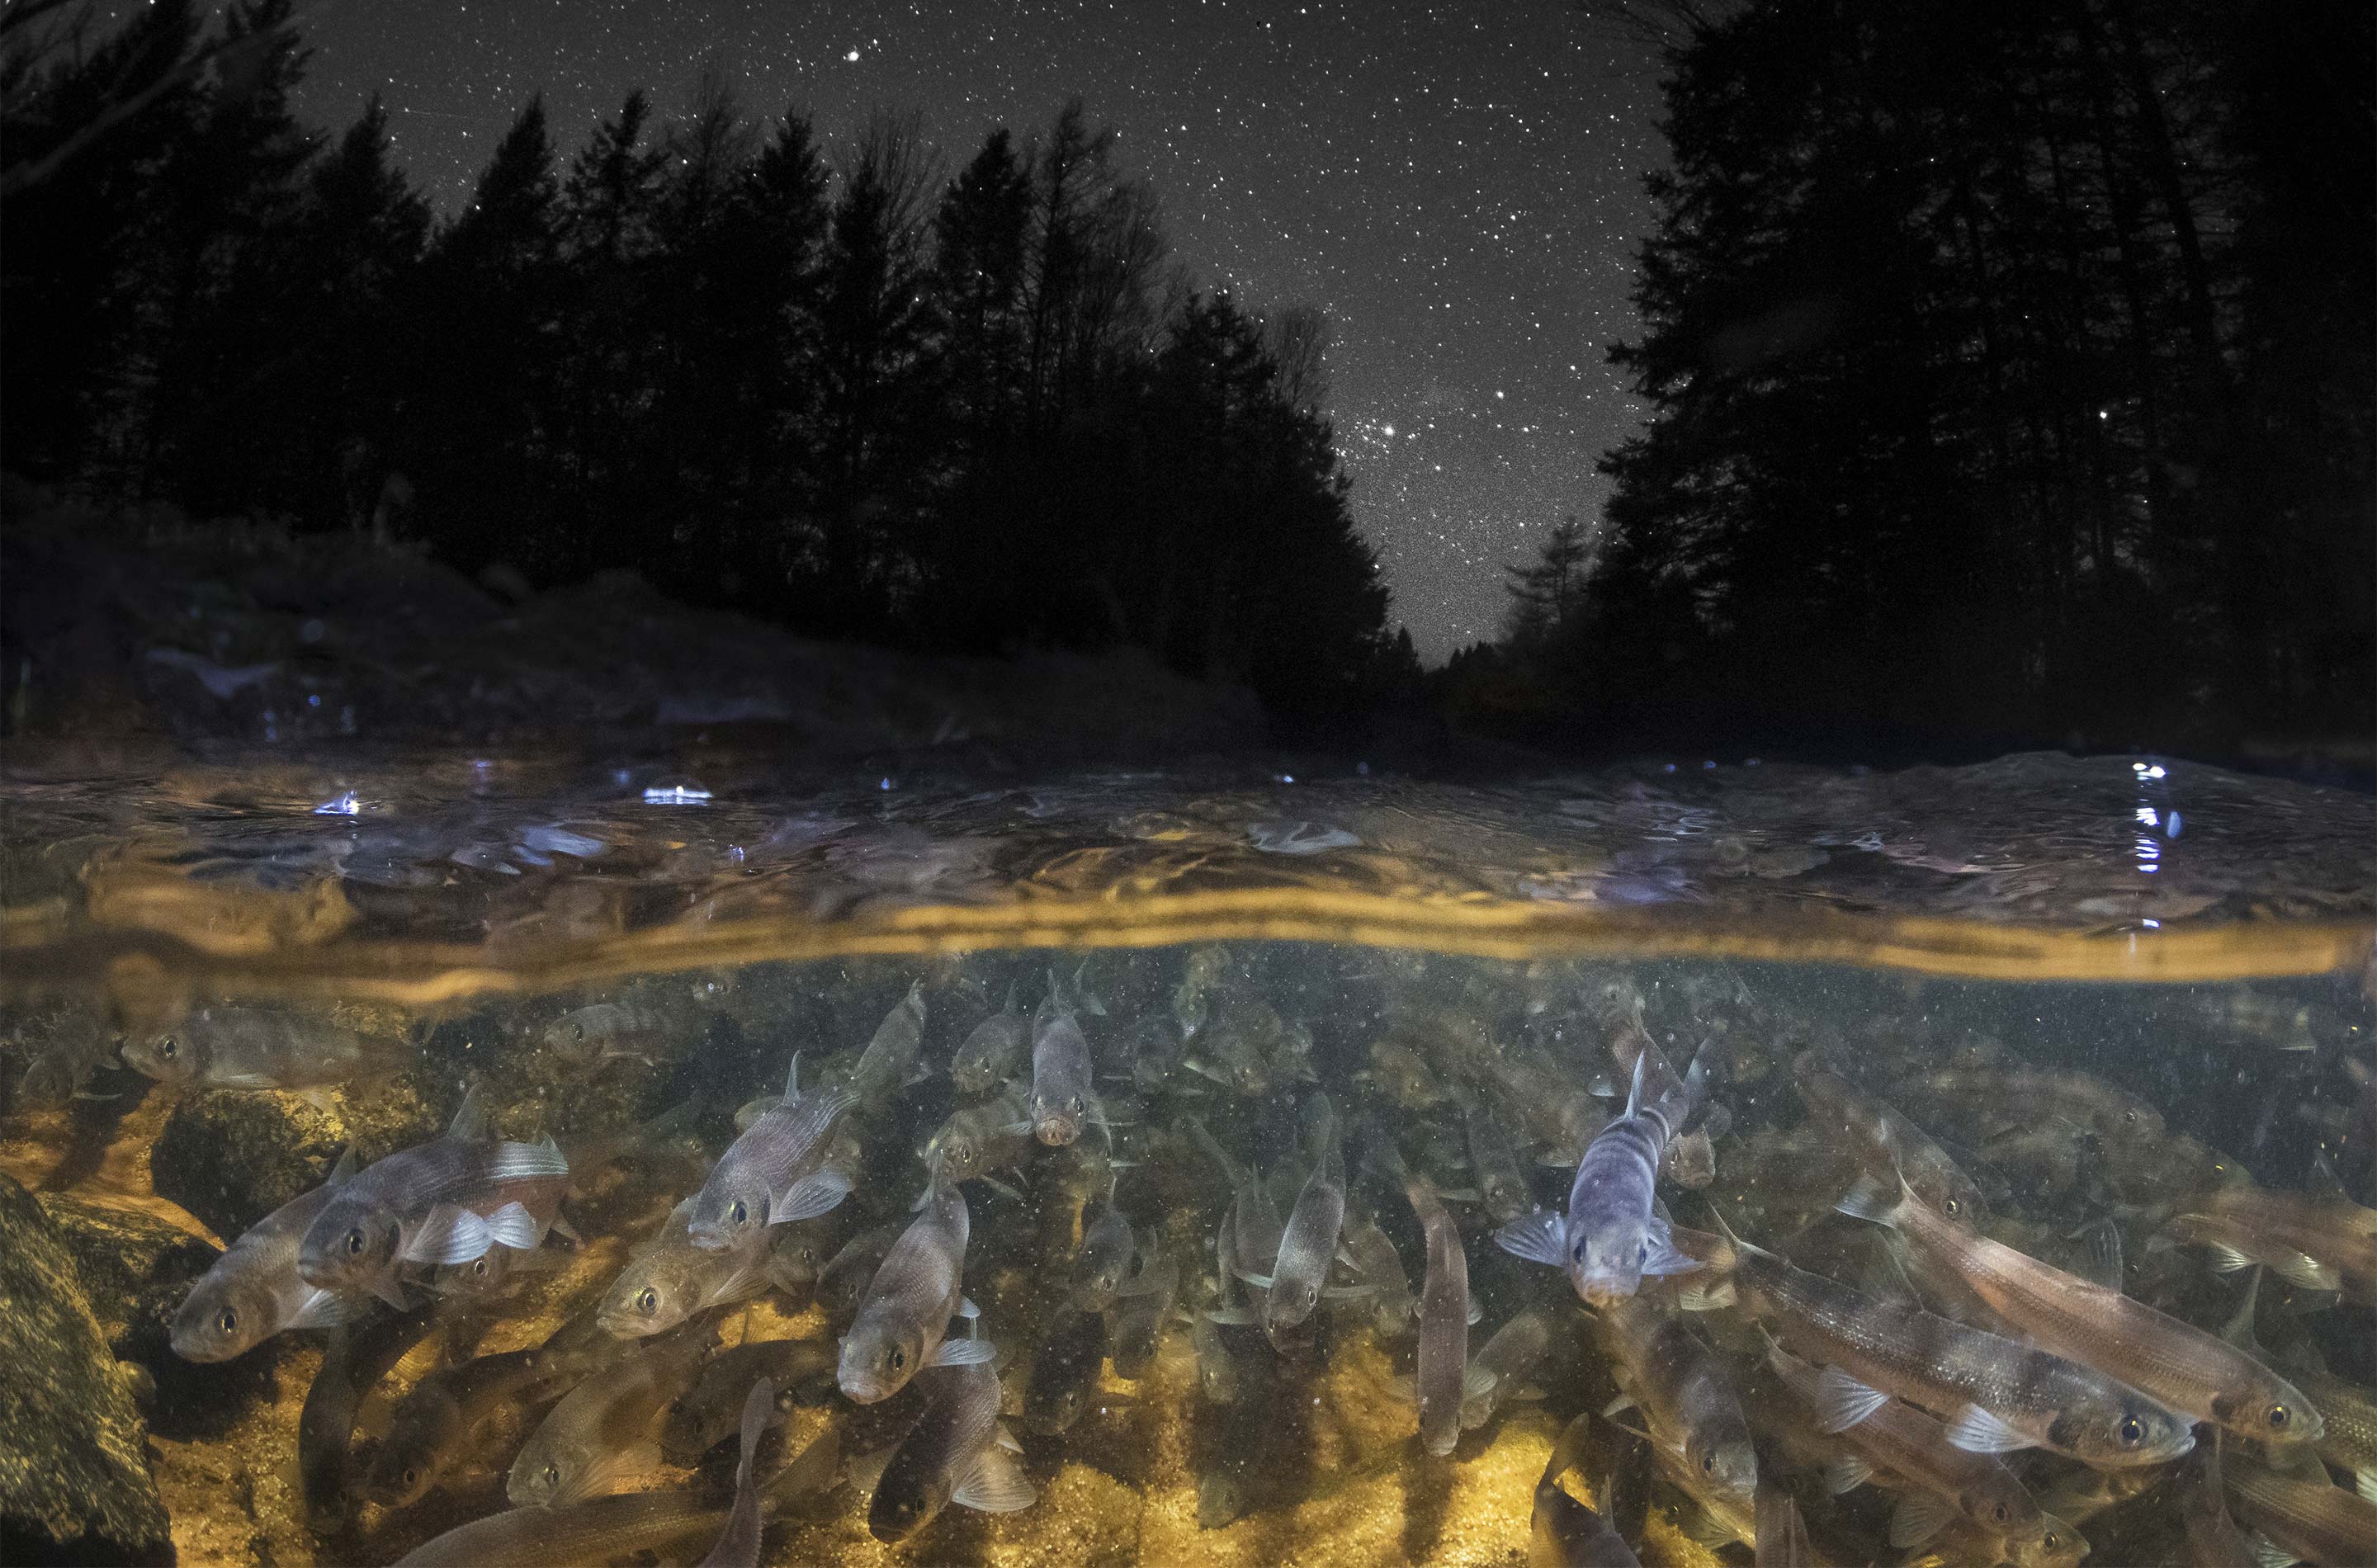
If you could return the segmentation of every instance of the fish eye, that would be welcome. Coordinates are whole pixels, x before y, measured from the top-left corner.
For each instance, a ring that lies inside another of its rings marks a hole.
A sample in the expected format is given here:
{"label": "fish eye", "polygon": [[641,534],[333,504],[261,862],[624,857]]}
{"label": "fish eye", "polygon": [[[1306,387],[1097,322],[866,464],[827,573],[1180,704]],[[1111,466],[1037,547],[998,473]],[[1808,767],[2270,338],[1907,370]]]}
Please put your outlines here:
{"label": "fish eye", "polygon": [[416,1486],[420,1478],[418,1469],[412,1466],[407,1466],[401,1473],[401,1483],[408,1490]]}
{"label": "fish eye", "polygon": [[2266,1415],[2267,1425],[2273,1430],[2282,1430],[2287,1427],[2290,1419],[2290,1413],[2287,1406],[2281,1403],[2272,1406]]}
{"label": "fish eye", "polygon": [[1950,1217],[1956,1217],[1961,1214],[1963,1206],[1960,1200],[1951,1196],[1943,1203],[1943,1212]]}
{"label": "fish eye", "polygon": [[1700,1466],[1705,1473],[1713,1474],[1715,1466],[1714,1454],[1704,1454]]}
{"label": "fish eye", "polygon": [[746,1223],[747,1215],[747,1206],[743,1201],[737,1200],[733,1204],[729,1212],[729,1217],[732,1223],[738,1226]]}
{"label": "fish eye", "polygon": [[237,1315],[233,1309],[227,1306],[217,1315],[216,1323],[220,1331],[227,1335],[235,1332],[237,1325]]}
{"label": "fish eye", "polygon": [[1573,1258],[1581,1264],[1586,1261],[1588,1249],[1587,1240],[1580,1236],[1573,1248]]}
{"label": "fish eye", "polygon": [[2043,1538],[2043,1545],[2050,1550],[2058,1549],[2061,1544],[2059,1533],[2049,1529]]}
{"label": "fish eye", "polygon": [[2144,1430],[2142,1422],[2134,1416],[2124,1417],[2120,1425],[2119,1435],[2124,1444],[2134,1445],[2143,1440]]}
{"label": "fish eye", "polygon": [[2137,1111],[2133,1108],[2125,1108],[2122,1112],[2122,1119],[2125,1124],[2135,1124],[2138,1119]]}
{"label": "fish eye", "polygon": [[2003,1524],[2008,1520],[2009,1511],[2001,1502],[1992,1505],[1991,1516],[1994,1523]]}
{"label": "fish eye", "polygon": [[543,1470],[543,1478],[547,1486],[557,1489],[560,1483],[561,1476],[556,1465],[549,1464]]}
{"label": "fish eye", "polygon": [[483,1254],[472,1263],[472,1270],[474,1275],[480,1277],[484,1277],[488,1271],[489,1265],[486,1254]]}
{"label": "fish eye", "polygon": [[1084,1110],[1084,1103],[1082,1097],[1078,1095],[1070,1098],[1068,1103],[1069,1111],[1077,1116]]}
{"label": "fish eye", "polygon": [[171,1035],[165,1035],[161,1038],[158,1045],[158,1052],[161,1058],[168,1060],[174,1059],[177,1055],[178,1047],[176,1038]]}
{"label": "fish eye", "polygon": [[889,1352],[889,1366],[895,1371],[904,1369],[906,1357],[903,1350],[895,1347]]}
{"label": "fish eye", "polygon": [[346,1250],[350,1256],[360,1257],[365,1250],[367,1243],[364,1230],[360,1227],[350,1228],[345,1239]]}
{"label": "fish eye", "polygon": [[657,1293],[654,1287],[647,1286],[636,1297],[635,1303],[639,1311],[650,1317],[656,1312],[658,1301]]}

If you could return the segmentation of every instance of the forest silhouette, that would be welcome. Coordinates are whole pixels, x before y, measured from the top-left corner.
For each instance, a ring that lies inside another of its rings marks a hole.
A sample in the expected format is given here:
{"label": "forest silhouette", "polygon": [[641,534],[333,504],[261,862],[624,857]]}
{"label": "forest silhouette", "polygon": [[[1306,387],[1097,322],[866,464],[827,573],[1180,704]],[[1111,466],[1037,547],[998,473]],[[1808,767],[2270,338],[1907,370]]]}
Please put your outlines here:
{"label": "forest silhouette", "polygon": [[5,460],[26,478],[210,516],[280,516],[297,530],[356,529],[418,540],[459,569],[544,584],[628,567],[681,600],[759,614],[812,635],[943,652],[1137,645],[1184,674],[1246,684],[1288,718],[1357,707],[1419,675],[1408,636],[1387,628],[1388,592],[1351,517],[1320,378],[1326,325],[1308,308],[1254,315],[1223,293],[1192,290],[1169,252],[1154,193],[1122,174],[1077,100],[1028,144],[998,129],[947,180],[914,118],[882,113],[835,143],[798,113],[754,118],[714,77],[671,119],[639,90],[565,159],[537,99],[524,104],[459,214],[440,221],[391,162],[385,112],[376,101],[335,140],[300,126],[289,104],[307,58],[288,0],[243,0],[211,30],[187,0],[163,0],[93,46],[12,51],[6,80]]}
{"label": "forest silhouette", "polygon": [[1650,181],[1659,220],[1639,259],[1642,336],[1612,351],[1654,412],[1646,428],[1602,461],[1615,489],[1599,527],[1566,526],[1515,574],[1505,636],[1458,656],[1443,679],[1465,716],[1521,732],[1768,736],[1834,732],[2223,746],[2250,734],[2341,736],[2363,750],[2377,729],[2377,123],[2371,7],[2347,0],[2041,0],[1965,7],[1888,0],[1602,6],[1601,18],[1663,42],[1671,167]]}
{"label": "forest silhouette", "polygon": [[[336,138],[300,126],[289,104],[306,61],[289,0],[238,0],[213,26],[186,0],[137,9],[113,36],[55,46],[59,0],[32,0],[0,17],[1,428],[12,473],[101,497],[417,540],[460,570],[541,586],[627,567],[684,601],[756,613],[809,634],[943,652],[1136,645],[1182,674],[1249,685],[1278,714],[1309,720],[1409,699],[1418,665],[1354,518],[1326,411],[1324,319],[1193,289],[1165,241],[1156,193],[1125,174],[1077,101],[1027,138],[999,129],[951,172],[898,114],[829,138],[798,113],[755,116],[712,78],[673,117],[639,91],[566,154],[535,99],[524,104],[460,212],[440,220],[393,164],[378,103]],[[1504,634],[1456,655],[1432,689],[1458,724],[1567,747],[1843,736],[2225,746],[2252,732],[2367,736],[2377,724],[2377,55],[2370,7],[2345,0],[2035,0],[1976,8],[1867,0],[1649,0],[1591,9],[1661,42],[1671,164],[1650,178],[1657,221],[1639,257],[1640,337],[1612,349],[1653,417],[1602,462],[1611,499],[1516,568]]]}

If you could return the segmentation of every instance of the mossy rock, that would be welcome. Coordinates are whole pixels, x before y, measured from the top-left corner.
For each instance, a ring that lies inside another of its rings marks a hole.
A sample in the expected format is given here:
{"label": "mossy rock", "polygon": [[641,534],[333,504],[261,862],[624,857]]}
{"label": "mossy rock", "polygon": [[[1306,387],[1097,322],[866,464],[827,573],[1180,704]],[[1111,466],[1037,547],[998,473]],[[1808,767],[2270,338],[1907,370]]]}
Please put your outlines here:
{"label": "mossy rock", "polygon": [[229,1242],[263,1217],[326,1179],[345,1144],[347,1133],[340,1119],[290,1095],[247,1091],[220,1091],[187,1094],[173,1107],[151,1152],[152,1186],[157,1195],[180,1205]]}
{"label": "mossy rock", "polygon": [[218,1434],[236,1422],[255,1402],[274,1397],[274,1368],[288,1341],[277,1338],[229,1362],[203,1364],[185,1361],[171,1350],[170,1323],[192,1287],[219,1256],[214,1248],[162,1217],[130,1208],[45,1192],[38,1200],[75,1262],[89,1305],[116,1359],[146,1369],[156,1389],[149,1404],[158,1434],[182,1440]]}
{"label": "mossy rock", "polygon": [[0,1176],[0,1562],[170,1564],[173,1560],[168,1516],[148,1467],[146,1430],[124,1374],[90,1305],[69,1245],[41,1204],[14,1180]]}

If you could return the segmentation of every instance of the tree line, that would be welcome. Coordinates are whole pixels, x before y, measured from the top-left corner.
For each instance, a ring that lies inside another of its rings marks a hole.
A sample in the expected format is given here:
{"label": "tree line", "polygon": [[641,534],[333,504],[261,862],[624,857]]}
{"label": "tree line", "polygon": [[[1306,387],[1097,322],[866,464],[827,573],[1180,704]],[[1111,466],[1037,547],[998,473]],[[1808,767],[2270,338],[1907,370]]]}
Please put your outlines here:
{"label": "tree line", "polygon": [[1356,533],[1324,402],[1325,321],[1306,308],[1260,313],[1190,285],[1170,252],[1154,193],[1125,173],[1076,100],[1029,142],[999,128],[950,176],[910,117],[882,114],[834,141],[798,112],[755,117],[715,76],[672,118],[636,90],[565,160],[539,99],[523,105],[458,214],[441,220],[391,161],[387,113],[376,99],[335,138],[300,125],[289,105],[307,59],[287,0],[236,0],[211,29],[189,0],[159,0],[97,41],[58,23],[59,5],[32,0],[0,23],[0,330],[9,346],[0,401],[8,466],[30,478],[212,515],[278,514],[301,530],[376,529],[417,539],[466,572],[502,563],[542,583],[630,566],[680,598],[770,616],[806,632],[946,652],[1135,644],[1182,673],[1248,683],[1282,712],[1321,712],[1417,676],[1407,636],[1390,635],[1377,559]]}
{"label": "tree line", "polygon": [[2366,735],[2377,716],[2377,125],[2371,8],[2347,0],[2025,0],[1977,7],[1871,0],[1678,1],[1602,9],[1666,38],[1668,168],[1650,179],[1658,224],[1642,247],[1635,295],[1644,331],[1612,353],[1654,410],[1647,425],[1602,461],[1614,491],[1596,528],[1561,534],[1517,578],[1508,636],[1459,660],[1460,686],[1541,716],[1587,707],[1619,719],[1755,724],[1801,720],[2121,740],[2287,730]]}

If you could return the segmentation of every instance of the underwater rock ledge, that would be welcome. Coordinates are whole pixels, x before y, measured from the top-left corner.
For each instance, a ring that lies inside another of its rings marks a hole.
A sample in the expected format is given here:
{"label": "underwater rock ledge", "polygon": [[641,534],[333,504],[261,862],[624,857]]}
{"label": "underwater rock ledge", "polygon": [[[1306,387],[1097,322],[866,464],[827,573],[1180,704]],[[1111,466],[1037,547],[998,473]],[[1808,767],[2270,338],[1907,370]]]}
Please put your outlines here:
{"label": "underwater rock ledge", "polygon": [[147,1465],[147,1430],[103,1332],[90,1309],[70,1251],[43,1207],[16,1181],[0,1175],[0,1562],[53,1564],[102,1563],[166,1564],[174,1562],[167,1514]]}

